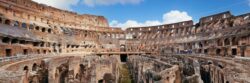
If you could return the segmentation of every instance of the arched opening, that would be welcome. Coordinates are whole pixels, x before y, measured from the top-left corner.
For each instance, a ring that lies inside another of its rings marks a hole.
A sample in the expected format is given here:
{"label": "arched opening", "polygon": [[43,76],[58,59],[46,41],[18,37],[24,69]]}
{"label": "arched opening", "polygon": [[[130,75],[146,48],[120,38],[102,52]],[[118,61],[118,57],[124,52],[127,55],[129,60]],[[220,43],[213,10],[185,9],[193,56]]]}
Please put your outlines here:
{"label": "arched opening", "polygon": [[217,44],[218,46],[222,46],[222,42],[219,38],[219,40],[217,40]]}
{"label": "arched opening", "polygon": [[230,45],[230,42],[228,38],[227,37],[224,41],[225,46]]}
{"label": "arched opening", "polygon": [[28,49],[23,49],[23,54],[26,55],[28,54]]}
{"label": "arched opening", "polygon": [[38,48],[37,53],[38,54],[40,54],[40,50]]}
{"label": "arched opening", "polygon": [[87,37],[89,35],[85,34],[84,36]]}
{"label": "arched opening", "polygon": [[203,45],[200,41],[199,46],[201,49],[203,46]]}
{"label": "arched opening", "polygon": [[43,54],[46,54],[47,52],[47,50],[43,50]]}
{"label": "arched opening", "polygon": [[42,32],[45,32],[47,30],[44,28],[42,28]]}
{"label": "arched opening", "polygon": [[29,71],[28,66],[24,66],[23,70],[26,71],[28,71],[28,69]]}
{"label": "arched opening", "polygon": [[11,49],[7,49],[5,50],[6,54],[6,57],[8,57],[12,56],[12,50]]}
{"label": "arched opening", "polygon": [[11,42],[11,44],[15,44],[18,43],[18,39],[12,39]]}
{"label": "arched opening", "polygon": [[39,42],[33,42],[33,46],[39,46]]}
{"label": "arched opening", "polygon": [[232,41],[233,46],[234,45],[238,45],[238,42],[235,36],[234,38],[233,36]]}
{"label": "arched opening", "polygon": [[198,49],[198,53],[202,53],[202,49]]}
{"label": "arched opening", "polygon": [[35,30],[40,30],[39,26],[37,26],[36,25]]}
{"label": "arched opening", "polygon": [[216,54],[219,55],[220,55],[221,51],[221,49],[216,49]]}
{"label": "arched opening", "polygon": [[201,76],[201,78],[203,81],[203,83],[211,83],[211,77],[210,72],[205,69],[205,68],[201,66],[200,72]]}
{"label": "arched opening", "polygon": [[26,23],[22,23],[22,28],[27,28],[27,24]]}
{"label": "arched opening", "polygon": [[23,70],[25,73],[23,81],[25,82],[29,82],[29,78],[28,73],[29,69],[28,66],[24,66],[23,69]]}
{"label": "arched opening", "polygon": [[208,54],[209,49],[208,51],[208,49],[204,49],[204,53],[207,54]]}
{"label": "arched opening", "polygon": [[98,83],[104,83],[103,79],[99,80],[98,79]]}
{"label": "arched opening", "polygon": [[26,41],[24,40],[20,40],[20,44],[26,44]]}
{"label": "arched opening", "polygon": [[[46,62],[44,60],[42,60],[40,66],[37,66],[38,67],[34,66],[34,69],[37,69],[38,70],[38,75],[39,75],[39,83],[49,83],[49,70],[48,70],[48,66],[46,65]],[[39,67],[39,68],[38,68]]]}
{"label": "arched opening", "polygon": [[7,19],[8,20],[5,20],[4,24],[9,25],[11,24],[11,21]]}
{"label": "arched opening", "polygon": [[32,71],[36,71],[38,67],[38,66],[35,62],[32,67]]}
{"label": "arched opening", "polygon": [[125,54],[121,54],[120,57],[120,61],[123,62],[127,62],[127,55]]}
{"label": "arched opening", "polygon": [[50,29],[48,29],[48,33],[51,33],[53,31]]}
{"label": "arched opening", "polygon": [[217,66],[222,69],[225,68],[220,64]]}
{"label": "arched opening", "polygon": [[67,82],[66,78],[68,77],[68,70],[69,72],[68,68],[68,64],[66,63],[64,64],[63,64],[57,68],[59,72],[59,83],[67,83],[66,80]]}
{"label": "arched opening", "polygon": [[237,50],[238,49],[234,48],[232,50],[232,55],[237,55]]}
{"label": "arched opening", "polygon": [[10,42],[10,38],[6,37],[5,36],[2,40],[3,43],[9,43]]}
{"label": "arched opening", "polygon": [[17,21],[14,22],[14,27],[19,27],[19,22]]}
{"label": "arched opening", "polygon": [[34,29],[34,25],[30,24],[29,27],[30,30],[33,30]]}

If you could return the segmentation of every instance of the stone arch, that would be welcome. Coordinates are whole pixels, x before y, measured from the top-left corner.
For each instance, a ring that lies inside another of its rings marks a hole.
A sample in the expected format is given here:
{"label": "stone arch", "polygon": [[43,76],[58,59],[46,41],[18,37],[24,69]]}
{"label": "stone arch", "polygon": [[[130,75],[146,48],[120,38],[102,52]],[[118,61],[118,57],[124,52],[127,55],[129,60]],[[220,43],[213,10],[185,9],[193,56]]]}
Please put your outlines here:
{"label": "stone arch", "polygon": [[32,67],[32,71],[36,71],[38,67],[38,66],[35,62]]}
{"label": "stone arch", "polygon": [[22,80],[23,82],[24,83],[28,83],[29,81],[28,77],[29,79],[28,73],[29,69],[27,65],[23,67],[23,70],[25,73]]}
{"label": "stone arch", "polygon": [[230,45],[230,41],[229,38],[225,38],[227,39],[224,39],[224,45],[227,46],[225,45]]}
{"label": "stone arch", "polygon": [[221,54],[221,49],[217,48],[216,50],[216,54],[219,55]]}
{"label": "stone arch", "polygon": [[203,46],[202,42],[199,42],[199,47],[202,48]]}
{"label": "stone arch", "polygon": [[51,33],[52,31],[52,29],[48,29],[48,33]]}
{"label": "stone arch", "polygon": [[19,27],[19,22],[17,21],[14,22],[14,27]]}
{"label": "stone arch", "polygon": [[8,37],[4,37],[2,40],[3,43],[9,43],[11,39]]}
{"label": "stone arch", "polygon": [[27,28],[27,24],[26,23],[22,23],[22,28]]}
{"label": "stone arch", "polygon": [[36,25],[35,30],[40,30],[40,28],[41,27],[37,26]]}
{"label": "stone arch", "polygon": [[29,27],[29,29],[33,30],[34,29],[34,25],[32,24],[30,24]]}
{"label": "stone arch", "polygon": [[48,65],[47,65],[45,60],[42,60],[40,66],[39,64],[39,69],[37,69],[37,72],[39,76],[39,83],[48,83],[49,81],[49,74]]}
{"label": "stone arch", "polygon": [[11,24],[11,22],[8,18],[7,20],[5,20],[4,24],[9,25]]}
{"label": "stone arch", "polygon": [[222,43],[221,39],[218,39],[217,41],[217,45],[220,46],[222,46],[223,43]]}
{"label": "stone arch", "polygon": [[18,39],[12,39],[11,42],[11,44],[15,44],[19,42]]}
{"label": "stone arch", "polygon": [[28,71],[29,70],[28,66],[24,66],[23,69],[24,71]]}
{"label": "stone arch", "polygon": [[65,64],[61,64],[58,68],[57,66],[56,72],[57,71],[55,74],[55,77],[59,79],[58,80],[57,79],[58,83],[68,83],[66,82],[67,80],[69,70],[69,66],[68,63],[63,63]]}
{"label": "stone arch", "polygon": [[78,75],[77,80],[78,78],[80,82],[83,82],[87,80],[85,76],[87,75],[85,75],[86,73],[86,66],[82,64],[79,64],[79,73],[76,74]]}
{"label": "stone arch", "polygon": [[42,32],[45,32],[46,30],[47,29],[43,27],[42,30]]}
{"label": "stone arch", "polygon": [[232,40],[232,45],[238,45],[238,41],[236,37],[233,37]]}

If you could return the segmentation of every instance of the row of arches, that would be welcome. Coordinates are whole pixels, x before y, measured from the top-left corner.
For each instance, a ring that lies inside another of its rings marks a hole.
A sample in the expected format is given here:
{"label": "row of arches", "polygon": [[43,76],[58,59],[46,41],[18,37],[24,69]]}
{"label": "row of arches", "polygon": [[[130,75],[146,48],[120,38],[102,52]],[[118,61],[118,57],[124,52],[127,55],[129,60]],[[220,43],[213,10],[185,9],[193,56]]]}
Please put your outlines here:
{"label": "row of arches", "polygon": [[218,39],[217,41],[217,45],[220,46],[225,46],[234,45],[238,45],[239,43],[239,38],[237,37],[232,37],[230,38]]}
{"label": "row of arches", "polygon": [[[49,83],[49,74],[48,65],[46,65],[45,61],[41,61],[41,63],[39,64],[35,63],[31,66],[33,67],[25,66],[23,68],[24,73],[25,71],[25,75],[23,77],[22,83]],[[33,72],[34,74],[29,73],[29,72]]]}
{"label": "row of arches", "polygon": [[30,30],[34,30],[43,32],[52,33],[52,29],[51,28],[47,28],[34,25],[35,24],[30,24],[22,22],[9,20],[10,19],[5,19],[1,17],[0,19],[0,23],[1,23],[12,26],[17,27],[18,27]]}

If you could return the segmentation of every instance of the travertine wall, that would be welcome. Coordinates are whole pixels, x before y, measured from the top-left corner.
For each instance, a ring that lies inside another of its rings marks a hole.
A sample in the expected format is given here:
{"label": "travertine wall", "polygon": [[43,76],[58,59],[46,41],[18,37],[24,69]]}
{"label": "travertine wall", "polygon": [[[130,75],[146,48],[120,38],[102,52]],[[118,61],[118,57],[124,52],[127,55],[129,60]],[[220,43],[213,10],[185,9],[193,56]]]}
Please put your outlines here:
{"label": "travertine wall", "polygon": [[128,41],[128,50],[132,49],[136,49],[140,51],[157,52],[157,53],[164,52],[173,53],[192,54],[190,53],[197,54],[206,54],[214,56],[236,56],[249,57],[249,46],[250,42],[249,41],[250,37],[249,35],[250,31],[249,27],[250,21],[250,13],[237,16],[233,16],[230,12],[224,12],[217,14],[201,18],[199,23],[195,24],[191,21],[181,22],[172,24],[160,25],[158,26],[140,27],[127,28],[126,32],[130,37]]}

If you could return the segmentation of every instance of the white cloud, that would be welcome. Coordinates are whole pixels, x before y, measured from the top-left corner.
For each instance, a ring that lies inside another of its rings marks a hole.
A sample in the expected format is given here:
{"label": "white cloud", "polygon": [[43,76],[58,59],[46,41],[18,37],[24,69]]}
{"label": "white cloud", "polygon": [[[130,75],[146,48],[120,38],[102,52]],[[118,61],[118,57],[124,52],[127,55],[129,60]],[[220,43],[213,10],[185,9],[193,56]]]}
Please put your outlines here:
{"label": "white cloud", "polygon": [[163,23],[167,24],[179,22],[183,21],[192,20],[192,17],[188,15],[188,13],[184,11],[182,12],[183,11],[173,10],[163,15]]}
{"label": "white cloud", "polygon": [[116,27],[120,27],[124,30],[129,27],[133,27],[146,26],[159,25],[162,23],[159,21],[146,21],[143,23],[138,22],[134,20],[129,20],[124,23],[121,23],[116,20],[114,20],[110,22],[110,26]]}
{"label": "white cloud", "polygon": [[188,15],[188,13],[184,11],[175,10],[171,10],[173,11],[168,12],[164,14],[163,13],[162,21],[156,20],[149,20],[141,23],[137,21],[133,20],[129,20],[124,23],[121,23],[116,20],[114,20],[110,22],[110,26],[115,27],[121,27],[123,30],[129,27],[135,27],[148,26],[152,26],[156,25],[167,24],[179,22],[185,21],[192,20],[192,17]]}
{"label": "white cloud", "polygon": [[83,3],[88,6],[103,5],[107,5],[122,4],[138,4],[144,0],[83,0]]}
{"label": "white cloud", "polygon": [[71,8],[70,7],[74,5],[76,5],[81,1],[79,0],[33,0],[33,1],[44,4],[54,7],[65,10],[71,10]]}

